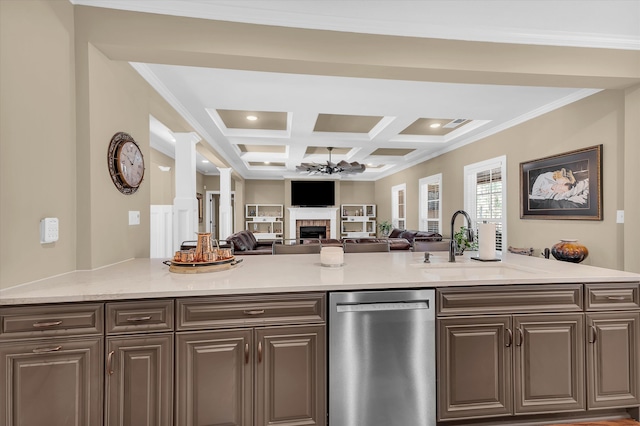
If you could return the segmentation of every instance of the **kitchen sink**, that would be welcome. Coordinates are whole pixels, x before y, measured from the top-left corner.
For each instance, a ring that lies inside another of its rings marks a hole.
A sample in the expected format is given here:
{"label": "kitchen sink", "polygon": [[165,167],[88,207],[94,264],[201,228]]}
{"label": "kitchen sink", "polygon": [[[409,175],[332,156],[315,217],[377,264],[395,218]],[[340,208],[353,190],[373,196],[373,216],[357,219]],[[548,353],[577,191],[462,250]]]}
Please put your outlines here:
{"label": "kitchen sink", "polygon": [[463,262],[447,263],[442,263],[415,263],[410,266],[422,269],[423,273],[431,280],[454,280],[505,279],[513,279],[530,277],[544,272],[536,269],[492,262],[490,263]]}

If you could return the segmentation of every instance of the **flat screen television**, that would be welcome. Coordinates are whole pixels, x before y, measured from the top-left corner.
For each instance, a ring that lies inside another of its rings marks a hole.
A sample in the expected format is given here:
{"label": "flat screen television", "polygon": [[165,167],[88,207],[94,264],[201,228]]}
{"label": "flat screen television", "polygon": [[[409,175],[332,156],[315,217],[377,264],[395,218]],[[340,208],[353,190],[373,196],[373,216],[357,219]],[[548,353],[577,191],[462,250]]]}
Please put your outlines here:
{"label": "flat screen television", "polygon": [[310,207],[323,207],[335,205],[335,182],[331,180],[326,181],[318,180],[307,180],[303,181],[291,181],[291,206]]}

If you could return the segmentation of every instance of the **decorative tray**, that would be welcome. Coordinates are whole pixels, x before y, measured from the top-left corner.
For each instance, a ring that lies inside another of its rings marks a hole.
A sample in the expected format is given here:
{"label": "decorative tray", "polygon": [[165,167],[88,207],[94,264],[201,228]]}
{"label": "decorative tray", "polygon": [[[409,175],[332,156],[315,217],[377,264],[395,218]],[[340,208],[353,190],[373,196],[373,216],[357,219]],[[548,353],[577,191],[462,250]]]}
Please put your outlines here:
{"label": "decorative tray", "polygon": [[179,273],[197,273],[212,272],[231,269],[244,260],[233,257],[227,259],[209,262],[190,262],[164,261],[163,263],[169,266],[169,271]]}

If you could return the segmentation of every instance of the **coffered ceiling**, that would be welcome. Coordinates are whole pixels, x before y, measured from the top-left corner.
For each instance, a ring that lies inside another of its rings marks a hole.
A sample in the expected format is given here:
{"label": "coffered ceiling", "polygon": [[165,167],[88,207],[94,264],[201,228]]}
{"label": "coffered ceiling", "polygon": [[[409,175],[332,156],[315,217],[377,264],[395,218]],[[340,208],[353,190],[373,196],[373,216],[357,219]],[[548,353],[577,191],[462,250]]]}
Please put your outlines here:
{"label": "coffered ceiling", "polygon": [[[132,66],[189,122],[210,147],[243,177],[253,179],[277,179],[300,176],[295,170],[296,164],[313,162],[323,163],[328,160],[328,147],[333,147],[332,161],[360,162],[368,166],[364,173],[342,179],[374,180],[485,137],[595,93],[597,89],[574,87],[549,87],[473,84],[364,78],[227,69],[132,62]],[[534,44],[604,47],[615,49],[640,50],[640,1],[556,1],[552,2],[526,1],[321,1],[169,0],[152,2],[145,0],[71,0],[76,4],[209,19],[306,28],[420,37]],[[152,118],[152,147],[172,156],[171,132]],[[199,162],[199,171],[216,175],[216,167]]]}

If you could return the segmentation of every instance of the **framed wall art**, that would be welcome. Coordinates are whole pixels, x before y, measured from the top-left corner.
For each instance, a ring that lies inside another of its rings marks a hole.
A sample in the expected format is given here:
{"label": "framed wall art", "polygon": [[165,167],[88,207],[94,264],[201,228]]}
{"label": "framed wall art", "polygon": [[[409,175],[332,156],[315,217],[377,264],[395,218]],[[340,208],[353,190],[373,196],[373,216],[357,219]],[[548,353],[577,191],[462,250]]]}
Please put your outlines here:
{"label": "framed wall art", "polygon": [[521,211],[520,218],[525,219],[563,219],[602,220],[602,145],[598,145],[536,160],[520,163],[520,191]]}

